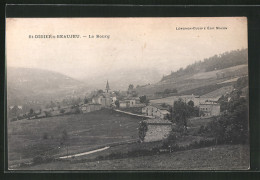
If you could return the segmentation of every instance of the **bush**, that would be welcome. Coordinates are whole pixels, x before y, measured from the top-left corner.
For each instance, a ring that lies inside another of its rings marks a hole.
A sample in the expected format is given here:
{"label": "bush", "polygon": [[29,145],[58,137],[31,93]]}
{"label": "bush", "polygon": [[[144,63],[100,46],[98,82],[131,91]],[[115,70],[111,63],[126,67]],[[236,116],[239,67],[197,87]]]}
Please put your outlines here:
{"label": "bush", "polygon": [[177,139],[179,139],[177,138],[181,136],[181,134],[180,133],[173,131],[172,130],[170,134],[167,138],[167,139],[164,140],[163,143],[162,147],[165,148],[167,148],[171,145],[175,144]]}
{"label": "bush", "polygon": [[144,139],[146,135],[146,133],[148,129],[147,123],[145,121],[141,121],[141,122],[139,126],[139,139],[140,137],[141,141],[144,141]]}

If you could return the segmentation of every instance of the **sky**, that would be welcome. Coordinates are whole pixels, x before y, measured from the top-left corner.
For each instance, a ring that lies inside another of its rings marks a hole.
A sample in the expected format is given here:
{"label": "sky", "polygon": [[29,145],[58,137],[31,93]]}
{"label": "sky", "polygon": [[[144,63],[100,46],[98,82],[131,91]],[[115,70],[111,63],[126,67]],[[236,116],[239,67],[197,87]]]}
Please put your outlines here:
{"label": "sky", "polygon": [[[244,48],[247,48],[247,19],[244,17],[228,17],[224,18],[6,18],[6,49],[7,67],[20,67],[45,69],[55,71],[77,79],[99,77],[105,74],[121,71],[148,69],[156,70],[160,74],[166,74],[208,57],[228,51]],[[57,38],[57,35],[79,35],[81,38],[64,39],[66,38]],[[198,30],[176,30],[181,27],[201,27],[206,29]],[[109,38],[88,38],[90,35],[109,35]],[[38,35],[49,35],[56,36],[56,38],[35,38]],[[226,29],[217,30],[216,27],[226,27]],[[215,29],[208,30],[207,27],[214,27]],[[29,38],[30,34],[34,38]]]}

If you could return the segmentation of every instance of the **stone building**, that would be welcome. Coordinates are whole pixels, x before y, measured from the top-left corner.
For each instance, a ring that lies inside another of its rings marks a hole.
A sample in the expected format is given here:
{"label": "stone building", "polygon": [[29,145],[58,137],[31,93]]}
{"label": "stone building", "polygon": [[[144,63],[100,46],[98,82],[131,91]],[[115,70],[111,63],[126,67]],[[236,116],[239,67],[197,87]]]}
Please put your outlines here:
{"label": "stone building", "polygon": [[216,116],[220,115],[220,104],[212,102],[206,102],[204,103],[199,105],[200,112],[200,116]]}
{"label": "stone building", "polygon": [[91,103],[93,104],[83,104],[80,108],[82,112],[82,113],[86,113],[99,110],[101,109],[101,104],[95,104]]}
{"label": "stone building", "polygon": [[149,119],[142,121],[146,124],[147,128],[143,140],[143,142],[148,142],[159,141],[167,138],[172,130],[172,124],[171,122],[167,120],[157,119]]}

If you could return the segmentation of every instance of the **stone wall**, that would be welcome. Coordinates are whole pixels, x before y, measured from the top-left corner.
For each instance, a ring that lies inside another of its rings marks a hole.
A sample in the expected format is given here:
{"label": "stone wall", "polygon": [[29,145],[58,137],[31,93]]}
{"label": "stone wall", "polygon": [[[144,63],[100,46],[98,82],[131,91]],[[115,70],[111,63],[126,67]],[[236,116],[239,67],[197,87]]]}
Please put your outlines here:
{"label": "stone wall", "polygon": [[172,125],[170,124],[166,124],[160,123],[162,124],[157,123],[159,124],[153,123],[155,124],[147,124],[148,129],[145,136],[144,141],[145,142],[159,141],[167,138],[169,135],[172,129]]}

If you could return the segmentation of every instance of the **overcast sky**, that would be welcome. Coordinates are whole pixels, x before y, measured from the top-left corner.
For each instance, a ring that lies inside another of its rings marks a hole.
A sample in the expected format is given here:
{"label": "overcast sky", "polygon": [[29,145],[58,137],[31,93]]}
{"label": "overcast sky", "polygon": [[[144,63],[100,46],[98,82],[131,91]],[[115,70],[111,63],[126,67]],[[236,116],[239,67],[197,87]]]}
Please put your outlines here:
{"label": "overcast sky", "polygon": [[[48,18],[8,18],[6,22],[7,28],[6,36],[7,54],[7,66],[17,67],[40,68],[59,72],[75,78],[86,78],[95,76],[99,76],[108,72],[131,69],[152,69],[156,70],[162,74],[169,74],[171,70],[176,70],[194,62],[227,51],[244,48],[247,48],[247,23],[246,18]],[[29,35],[50,35],[80,35],[80,39],[60,39],[56,38],[46,39],[29,39]],[[227,30],[175,30],[179,27],[227,27]],[[97,35],[109,35],[110,39],[89,39],[82,36]]]}

